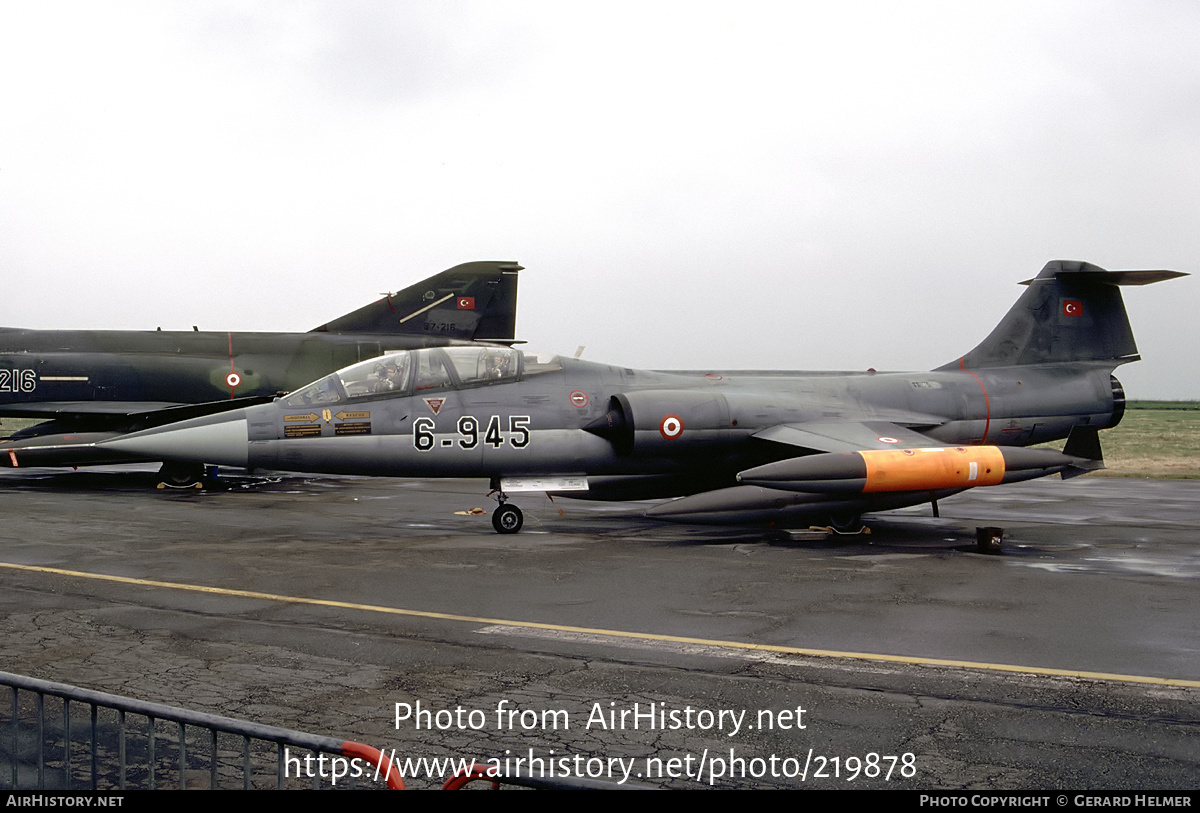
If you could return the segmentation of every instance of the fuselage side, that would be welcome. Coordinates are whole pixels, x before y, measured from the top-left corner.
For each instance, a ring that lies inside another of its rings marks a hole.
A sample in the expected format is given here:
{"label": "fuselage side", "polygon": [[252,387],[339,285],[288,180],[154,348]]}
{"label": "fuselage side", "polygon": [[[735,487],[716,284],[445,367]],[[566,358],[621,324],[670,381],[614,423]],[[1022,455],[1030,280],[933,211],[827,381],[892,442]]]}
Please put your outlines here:
{"label": "fuselage side", "polygon": [[[408,391],[321,396],[306,404],[302,393],[247,410],[250,465],[261,468],[402,476],[474,476],[507,477],[536,474],[651,475],[687,472],[700,467],[728,478],[742,468],[813,451],[755,438],[757,432],[783,424],[805,425],[814,422],[890,422],[911,428],[942,444],[1023,446],[1065,437],[1073,425],[1109,426],[1118,414],[1108,369],[1093,365],[998,368],[975,372],[866,373],[841,377],[773,374],[766,376],[680,374],[636,370],[556,357],[553,368],[496,381],[480,379],[469,385],[447,382],[423,389],[411,383]],[[616,409],[623,411],[621,428],[608,433],[594,428]]]}

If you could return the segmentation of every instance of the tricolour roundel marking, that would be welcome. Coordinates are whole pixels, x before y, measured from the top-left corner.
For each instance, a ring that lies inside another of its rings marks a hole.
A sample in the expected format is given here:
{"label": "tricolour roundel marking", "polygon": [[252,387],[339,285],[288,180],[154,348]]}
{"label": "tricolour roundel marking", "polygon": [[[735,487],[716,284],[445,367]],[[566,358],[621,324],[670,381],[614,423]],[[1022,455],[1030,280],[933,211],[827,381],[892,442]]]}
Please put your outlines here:
{"label": "tricolour roundel marking", "polygon": [[663,437],[668,440],[680,437],[684,429],[684,424],[682,420],[679,416],[672,414],[668,414],[660,421],[660,432]]}
{"label": "tricolour roundel marking", "polygon": [[241,382],[241,376],[235,372],[230,372],[225,379],[226,384],[231,388],[235,388],[239,386]]}
{"label": "tricolour roundel marking", "polygon": [[887,436],[877,437],[877,441],[884,443],[895,444],[900,443],[900,440],[896,438]]}
{"label": "tricolour roundel marking", "polygon": [[588,394],[580,390],[574,390],[569,395],[569,399],[572,405],[578,408],[583,408],[587,406],[589,402]]}

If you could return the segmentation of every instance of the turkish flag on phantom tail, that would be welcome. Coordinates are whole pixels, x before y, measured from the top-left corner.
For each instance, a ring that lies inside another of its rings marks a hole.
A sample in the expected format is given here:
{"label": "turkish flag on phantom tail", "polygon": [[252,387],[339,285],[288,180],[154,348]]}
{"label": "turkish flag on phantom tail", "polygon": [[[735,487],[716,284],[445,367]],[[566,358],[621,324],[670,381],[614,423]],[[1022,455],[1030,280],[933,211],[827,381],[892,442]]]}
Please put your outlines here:
{"label": "turkish flag on phantom tail", "polygon": [[464,297],[460,296],[457,300],[457,309],[475,309],[475,297]]}
{"label": "turkish flag on phantom tail", "polygon": [[1081,300],[1062,300],[1062,316],[1068,316],[1075,317],[1083,315],[1083,309]]}

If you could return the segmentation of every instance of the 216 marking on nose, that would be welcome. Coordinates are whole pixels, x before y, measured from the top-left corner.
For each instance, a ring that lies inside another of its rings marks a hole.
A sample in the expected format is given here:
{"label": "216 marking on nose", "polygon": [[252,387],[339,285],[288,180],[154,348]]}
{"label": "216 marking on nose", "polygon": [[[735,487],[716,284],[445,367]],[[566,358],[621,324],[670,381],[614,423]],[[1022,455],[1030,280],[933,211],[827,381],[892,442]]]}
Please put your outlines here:
{"label": "216 marking on nose", "polygon": [[0,369],[0,392],[10,392],[14,393],[27,392],[32,392],[36,389],[37,379],[35,369]]}

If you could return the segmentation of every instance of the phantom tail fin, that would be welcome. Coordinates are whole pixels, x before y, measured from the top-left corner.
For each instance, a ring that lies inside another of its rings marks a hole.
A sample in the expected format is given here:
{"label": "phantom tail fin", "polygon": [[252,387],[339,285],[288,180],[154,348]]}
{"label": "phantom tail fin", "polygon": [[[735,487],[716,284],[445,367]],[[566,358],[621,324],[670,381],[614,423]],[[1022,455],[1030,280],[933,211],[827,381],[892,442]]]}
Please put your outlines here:
{"label": "phantom tail fin", "polygon": [[513,342],[515,338],[517,280],[521,265],[510,261],[478,261],[459,265],[320,326],[314,332],[408,335],[483,341]]}
{"label": "phantom tail fin", "polygon": [[1056,260],[1047,264],[1036,278],[1021,283],[1030,286],[986,339],[963,357],[938,369],[971,369],[1060,362],[1091,361],[1109,361],[1114,366],[1139,359],[1136,346],[1118,286],[1147,284],[1186,275],[1180,272],[1161,270],[1109,271],[1086,262]]}

